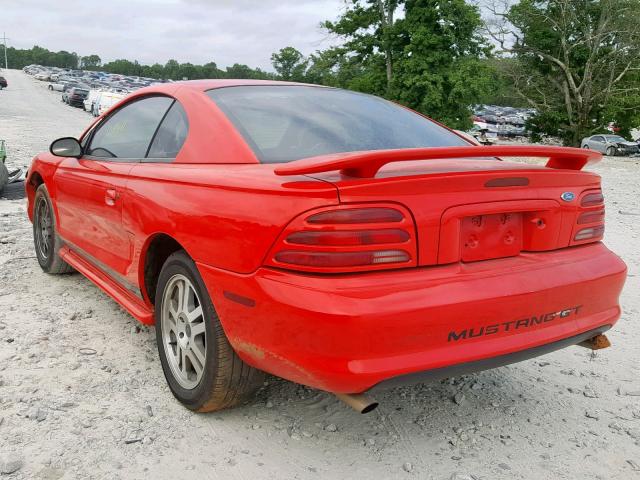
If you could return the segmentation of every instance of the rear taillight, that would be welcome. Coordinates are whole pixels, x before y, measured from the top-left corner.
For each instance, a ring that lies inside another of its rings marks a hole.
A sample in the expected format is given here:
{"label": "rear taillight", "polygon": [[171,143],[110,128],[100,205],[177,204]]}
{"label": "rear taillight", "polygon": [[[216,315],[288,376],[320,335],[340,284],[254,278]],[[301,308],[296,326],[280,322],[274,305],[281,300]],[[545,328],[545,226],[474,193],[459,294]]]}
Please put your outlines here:
{"label": "rear taillight", "polygon": [[585,224],[603,222],[605,217],[605,213],[604,209],[598,209],[600,210],[590,211],[584,212],[579,215],[577,222],[577,224],[581,225]]}
{"label": "rear taillight", "polygon": [[415,234],[415,228],[412,218],[404,208],[397,206],[343,206],[305,214],[293,220],[278,239],[267,260],[267,264],[283,268],[322,273],[341,273],[413,266],[417,265]]}
{"label": "rear taillight", "polygon": [[604,198],[601,192],[592,192],[594,193],[589,193],[583,196],[581,200],[580,205],[583,207],[602,205],[604,202]]}
{"label": "rear taillight", "polygon": [[285,264],[306,266],[324,268],[328,268],[360,266],[367,266],[394,263],[403,263],[410,260],[408,253],[401,250],[387,250],[352,252],[321,252],[287,251],[276,252],[275,260]]}
{"label": "rear taillight", "polygon": [[354,245],[368,245],[398,243],[403,243],[409,240],[410,236],[408,232],[398,229],[384,229],[380,230],[331,231],[307,231],[295,232],[288,236],[286,240],[290,244],[343,246]]}
{"label": "rear taillight", "polygon": [[573,240],[579,241],[588,240],[599,238],[603,236],[604,230],[604,225],[601,226],[585,228],[578,231]]}
{"label": "rear taillight", "polygon": [[404,217],[398,210],[390,208],[355,208],[352,209],[328,211],[315,214],[307,218],[307,222],[313,224],[333,224],[386,223],[396,223],[402,221]]}
{"label": "rear taillight", "polygon": [[589,242],[598,241],[602,238],[605,229],[604,222],[605,218],[604,199],[602,192],[598,191],[589,191],[583,194],[580,200],[580,206],[578,210],[577,218],[573,236],[573,244],[580,244]]}

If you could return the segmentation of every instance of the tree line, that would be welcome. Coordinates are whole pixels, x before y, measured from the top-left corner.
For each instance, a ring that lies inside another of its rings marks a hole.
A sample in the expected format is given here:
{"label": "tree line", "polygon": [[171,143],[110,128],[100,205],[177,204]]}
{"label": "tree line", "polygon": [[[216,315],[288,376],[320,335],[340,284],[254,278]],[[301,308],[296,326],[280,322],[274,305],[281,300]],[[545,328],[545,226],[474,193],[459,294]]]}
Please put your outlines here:
{"label": "tree line", "polygon": [[612,122],[625,134],[640,124],[640,24],[636,17],[640,9],[640,0],[486,0],[483,17],[478,6],[465,0],[347,0],[340,16],[335,20],[323,22],[322,28],[333,37],[340,40],[336,46],[305,56],[292,45],[271,54],[274,73],[240,64],[221,69],[214,62],[198,65],[170,60],[165,64],[142,65],[136,61],[121,59],[105,63],[96,55],[82,56],[66,51],[52,52],[38,46],[28,50],[8,49],[9,62],[15,69],[33,63],[51,66],[88,69],[165,79],[234,78],[290,80],[339,87],[382,96],[426,114],[454,128],[468,128],[471,124],[472,106],[479,103],[532,107],[538,112],[530,121],[529,127],[533,134],[558,136],[568,145],[577,145],[583,136],[604,131]]}

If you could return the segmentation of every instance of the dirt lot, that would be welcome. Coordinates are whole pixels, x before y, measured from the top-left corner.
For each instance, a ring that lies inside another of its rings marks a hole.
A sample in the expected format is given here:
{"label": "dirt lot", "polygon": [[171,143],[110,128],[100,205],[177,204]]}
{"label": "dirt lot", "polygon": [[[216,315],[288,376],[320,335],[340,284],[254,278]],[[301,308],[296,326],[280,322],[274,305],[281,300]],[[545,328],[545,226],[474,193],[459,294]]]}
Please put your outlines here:
{"label": "dirt lot", "polygon": [[[603,177],[608,201],[606,242],[629,264],[629,278],[622,300],[624,316],[609,336],[614,347],[594,355],[578,346],[500,369],[426,385],[399,388],[379,393],[380,409],[363,417],[346,408],[330,395],[277,379],[270,379],[253,403],[233,410],[210,414],[193,414],[177,404],[165,383],[157,355],[153,329],[142,327],[80,274],[52,277],[42,273],[33,255],[31,226],[26,217],[24,200],[0,200],[0,477],[22,479],[135,479],[139,478],[284,479],[562,479],[640,479],[640,337],[637,333],[640,307],[638,270],[640,266],[640,160],[609,158],[595,168]],[[7,140],[10,164],[27,167],[33,155],[59,136],[76,135],[92,120],[88,114],[60,103],[60,94],[47,92],[45,84],[17,71],[6,71],[9,88],[0,92],[0,137]]]}

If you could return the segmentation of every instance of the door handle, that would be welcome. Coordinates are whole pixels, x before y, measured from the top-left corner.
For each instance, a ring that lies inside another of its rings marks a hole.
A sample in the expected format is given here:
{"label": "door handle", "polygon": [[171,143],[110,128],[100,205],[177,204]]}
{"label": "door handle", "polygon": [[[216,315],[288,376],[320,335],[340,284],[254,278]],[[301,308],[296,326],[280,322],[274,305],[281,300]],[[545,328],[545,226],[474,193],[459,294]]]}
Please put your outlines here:
{"label": "door handle", "polygon": [[105,193],[105,203],[109,206],[114,206],[118,197],[118,192],[114,189],[107,189]]}

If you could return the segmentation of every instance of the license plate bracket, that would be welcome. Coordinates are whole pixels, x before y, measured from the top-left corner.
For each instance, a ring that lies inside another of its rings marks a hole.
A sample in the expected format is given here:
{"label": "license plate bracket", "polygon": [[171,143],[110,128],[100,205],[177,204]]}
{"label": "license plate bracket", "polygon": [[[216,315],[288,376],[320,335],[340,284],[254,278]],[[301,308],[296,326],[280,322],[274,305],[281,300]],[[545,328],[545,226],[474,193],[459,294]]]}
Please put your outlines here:
{"label": "license plate bracket", "polygon": [[523,222],[522,213],[503,213],[483,215],[477,215],[463,218],[461,222],[460,238],[461,258],[462,262],[470,262],[495,258],[509,257],[518,255],[522,249],[523,241]]}

